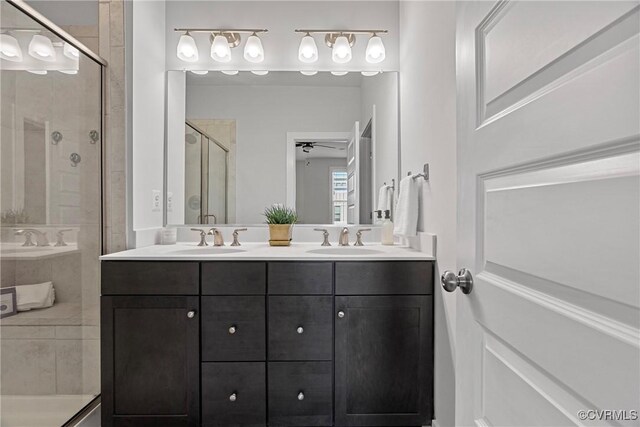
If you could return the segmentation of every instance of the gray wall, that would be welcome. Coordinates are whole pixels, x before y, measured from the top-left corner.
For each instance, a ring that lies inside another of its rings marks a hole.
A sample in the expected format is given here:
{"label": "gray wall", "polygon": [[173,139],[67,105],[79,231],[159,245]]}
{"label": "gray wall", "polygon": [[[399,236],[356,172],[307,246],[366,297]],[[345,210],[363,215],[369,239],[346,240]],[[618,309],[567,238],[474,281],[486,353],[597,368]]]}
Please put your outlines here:
{"label": "gray wall", "polygon": [[332,167],[341,167],[346,169],[347,163],[346,157],[341,159],[337,158],[311,158],[307,160],[300,160],[296,162],[296,210],[298,214],[300,223],[311,224],[329,224],[333,222],[332,216],[331,199],[332,196],[330,172]]}

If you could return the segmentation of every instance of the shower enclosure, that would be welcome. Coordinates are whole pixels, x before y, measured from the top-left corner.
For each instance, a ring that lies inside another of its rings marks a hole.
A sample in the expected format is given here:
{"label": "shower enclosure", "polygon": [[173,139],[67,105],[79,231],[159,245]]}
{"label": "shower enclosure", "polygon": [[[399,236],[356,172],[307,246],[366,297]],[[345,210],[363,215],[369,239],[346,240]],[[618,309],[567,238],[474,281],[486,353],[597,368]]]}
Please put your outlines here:
{"label": "shower enclosure", "polygon": [[1,216],[0,239],[0,423],[2,427],[55,426],[62,425],[98,396],[100,388],[99,298],[100,269],[98,258],[102,252],[102,99],[103,61],[70,36],[22,3],[3,0],[0,4],[0,212]]}

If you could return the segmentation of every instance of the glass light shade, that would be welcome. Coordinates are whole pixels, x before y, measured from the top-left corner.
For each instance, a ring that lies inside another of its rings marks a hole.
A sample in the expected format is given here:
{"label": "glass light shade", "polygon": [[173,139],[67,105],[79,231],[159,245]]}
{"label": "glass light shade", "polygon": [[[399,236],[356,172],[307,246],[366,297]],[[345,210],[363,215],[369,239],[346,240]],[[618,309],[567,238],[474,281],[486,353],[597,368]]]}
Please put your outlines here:
{"label": "glass light shade", "polygon": [[190,69],[191,73],[198,75],[204,75],[208,74],[209,71],[207,70],[191,70]]}
{"label": "glass light shade", "polygon": [[23,58],[22,51],[16,39],[12,36],[8,34],[0,34],[0,57],[3,59],[14,62],[20,62]]}
{"label": "glass light shade", "polygon": [[268,74],[270,72],[267,70],[252,70],[251,73],[252,73],[259,76],[263,76]]}
{"label": "glass light shade", "polygon": [[312,63],[318,61],[318,51],[316,43],[314,38],[310,35],[305,35],[302,39],[300,43],[298,55],[299,60],[304,63]]}
{"label": "glass light shade", "polygon": [[249,36],[245,45],[244,52],[244,57],[248,62],[255,63],[261,63],[264,59],[264,51],[261,40],[257,35],[253,34],[254,35]]}
{"label": "glass light shade", "polygon": [[79,71],[74,69],[71,69],[67,70],[57,70],[61,73],[71,75],[76,75],[78,72]]}
{"label": "glass light shade", "polygon": [[374,76],[380,73],[379,71],[362,71],[361,73],[362,75],[367,77]]}
{"label": "glass light shade", "polygon": [[335,39],[332,51],[332,58],[334,62],[341,64],[347,63],[351,61],[352,57],[352,51],[348,40],[346,36],[340,36]]}
{"label": "glass light shade", "polygon": [[240,72],[237,70],[222,70],[220,71],[224,74],[234,76],[232,75],[236,75]]}
{"label": "glass light shade", "polygon": [[52,62],[56,60],[56,53],[51,40],[47,37],[39,34],[35,34],[32,38],[29,44],[28,49],[28,54],[37,59],[45,61]]}
{"label": "glass light shade", "polygon": [[47,70],[31,70],[27,69],[26,71],[32,74],[41,75],[47,75]]}
{"label": "glass light shade", "polygon": [[349,71],[331,71],[331,74],[335,76],[343,76],[349,73],[347,72]]}
{"label": "glass light shade", "polygon": [[180,38],[177,47],[177,57],[183,61],[188,62],[194,62],[198,61],[199,55],[197,47],[194,39],[191,35],[187,33],[180,36]]}
{"label": "glass light shade", "polygon": [[79,50],[70,44],[66,42],[65,41],[63,48],[63,53],[67,58],[74,59],[78,59],[80,55]]}
{"label": "glass light shade", "polygon": [[306,76],[312,76],[317,74],[319,72],[316,70],[301,70],[300,73]]}
{"label": "glass light shade", "polygon": [[226,37],[220,34],[215,36],[213,42],[211,46],[211,50],[210,54],[212,58],[216,61],[221,62],[231,62],[231,52],[229,44]]}
{"label": "glass light shade", "polygon": [[384,45],[381,38],[377,35],[373,35],[369,40],[367,45],[365,57],[367,62],[372,63],[378,63],[383,61],[386,57],[386,53]]}

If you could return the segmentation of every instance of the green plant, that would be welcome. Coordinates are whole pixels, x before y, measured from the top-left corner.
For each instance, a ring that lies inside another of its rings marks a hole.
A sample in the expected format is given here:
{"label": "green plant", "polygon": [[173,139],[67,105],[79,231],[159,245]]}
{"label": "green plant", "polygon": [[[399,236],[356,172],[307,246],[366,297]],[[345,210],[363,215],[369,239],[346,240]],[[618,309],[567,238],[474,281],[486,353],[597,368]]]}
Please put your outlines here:
{"label": "green plant", "polygon": [[15,210],[9,209],[1,213],[0,218],[0,222],[5,225],[26,224],[30,222],[30,219],[24,208]]}
{"label": "green plant", "polygon": [[282,205],[277,204],[272,206],[265,209],[264,214],[267,224],[292,224],[296,223],[298,218],[295,210]]}

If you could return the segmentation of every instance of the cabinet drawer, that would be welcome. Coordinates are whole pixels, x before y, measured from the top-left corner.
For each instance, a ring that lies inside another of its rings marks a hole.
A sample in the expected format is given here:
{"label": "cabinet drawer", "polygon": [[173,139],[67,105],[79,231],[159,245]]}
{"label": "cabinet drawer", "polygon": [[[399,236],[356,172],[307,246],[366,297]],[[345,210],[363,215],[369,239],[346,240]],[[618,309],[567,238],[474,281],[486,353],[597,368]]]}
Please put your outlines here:
{"label": "cabinet drawer", "polygon": [[332,426],[332,362],[269,362],[268,406],[269,410],[269,426]]}
{"label": "cabinet drawer", "polygon": [[253,295],[264,294],[266,290],[266,263],[260,262],[208,262],[202,264],[202,295]]}
{"label": "cabinet drawer", "polygon": [[102,261],[101,266],[101,286],[103,295],[197,295],[199,291],[199,264],[195,262],[176,262],[164,261],[160,262],[146,261]]}
{"label": "cabinet drawer", "polygon": [[269,323],[268,327],[269,339],[268,352],[270,360],[332,360],[333,326],[333,298],[329,296],[268,296],[269,310]]}
{"label": "cabinet drawer", "polygon": [[333,266],[331,262],[276,262],[268,264],[268,294],[307,294],[311,295],[316,294],[331,295],[333,288]]}
{"label": "cabinet drawer", "polygon": [[429,261],[393,261],[377,262],[336,262],[335,269],[336,295],[376,295],[391,294],[433,294],[433,263]]}
{"label": "cabinet drawer", "polygon": [[202,296],[201,300],[202,322],[202,361],[258,361],[265,360],[265,296]]}
{"label": "cabinet drawer", "polygon": [[240,362],[238,363],[202,363],[202,421],[204,426],[266,426],[266,382],[265,362]]}

